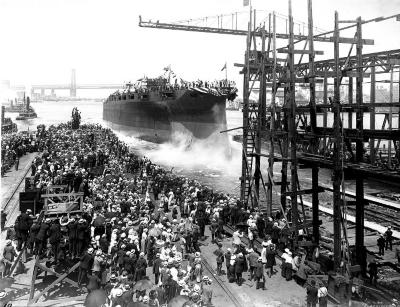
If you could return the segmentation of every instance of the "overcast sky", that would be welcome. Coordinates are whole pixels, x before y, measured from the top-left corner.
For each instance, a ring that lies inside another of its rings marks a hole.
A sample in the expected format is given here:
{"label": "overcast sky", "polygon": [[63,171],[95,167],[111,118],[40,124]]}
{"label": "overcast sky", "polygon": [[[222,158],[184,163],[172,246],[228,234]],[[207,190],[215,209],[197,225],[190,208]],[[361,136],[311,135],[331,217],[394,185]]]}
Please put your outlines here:
{"label": "overcast sky", "polygon": [[[140,78],[145,74],[150,77],[159,75],[164,67],[170,63],[177,75],[187,80],[224,78],[222,67],[227,60],[229,78],[242,82],[234,63],[243,61],[245,37],[165,30],[159,30],[138,27],[138,16],[142,15],[143,19],[164,22],[183,20],[249,10],[243,6],[243,0],[115,0],[0,0],[0,80],[7,79],[16,84],[70,83],[70,70],[75,67],[78,83],[119,83]],[[334,11],[338,10],[341,19],[353,19],[360,15],[365,19],[400,13],[400,0],[337,0],[333,1],[313,0],[314,26],[329,30],[333,29]],[[375,46],[366,46],[364,52],[372,52],[400,48],[400,23],[392,20],[379,23],[374,23],[363,28],[363,37],[375,39]],[[259,10],[276,11],[283,15],[287,15],[287,1],[253,0],[253,6]],[[296,20],[307,21],[307,0],[293,0],[293,13]],[[316,49],[326,50],[326,56],[330,56],[334,46],[325,44],[316,44]],[[342,35],[350,38],[355,34],[353,30]],[[243,27],[247,15],[243,15],[239,26]],[[257,21],[267,17],[258,14]],[[284,20],[278,17],[278,21],[284,26]]]}

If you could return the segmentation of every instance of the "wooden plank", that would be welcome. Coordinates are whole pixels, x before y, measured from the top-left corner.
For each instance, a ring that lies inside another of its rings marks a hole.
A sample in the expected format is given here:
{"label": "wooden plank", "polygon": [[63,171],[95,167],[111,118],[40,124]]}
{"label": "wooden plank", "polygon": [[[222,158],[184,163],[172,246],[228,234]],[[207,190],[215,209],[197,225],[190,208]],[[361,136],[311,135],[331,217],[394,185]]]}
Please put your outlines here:
{"label": "wooden plank", "polygon": [[[297,192],[297,195],[301,195],[312,194],[314,190],[315,189],[306,189],[302,190],[298,190]],[[325,189],[323,187],[319,186],[317,190],[318,193],[324,192]],[[285,192],[285,196],[289,196],[293,193],[289,192]]]}
{"label": "wooden plank", "polygon": [[340,20],[337,22],[342,23],[357,23],[357,21],[353,20]]}
{"label": "wooden plank", "polygon": [[[354,38],[350,38],[340,37],[339,39],[339,43],[355,44],[359,41],[358,40]],[[374,40],[372,39],[362,39],[362,44],[365,45],[374,45]],[[334,42],[334,37],[331,37],[329,38],[331,42]]]}
{"label": "wooden plank", "polygon": [[33,272],[32,277],[30,291],[29,302],[33,299],[34,295],[34,287],[37,275],[38,268],[37,265],[39,262],[40,257],[38,256],[36,256],[36,258]]}
{"label": "wooden plank", "polygon": [[64,193],[48,194],[42,194],[41,196],[42,198],[57,197],[75,197],[82,196],[85,194],[82,192],[78,192],[76,193]]}
{"label": "wooden plank", "polygon": [[322,78],[326,76],[326,77],[331,78],[332,78],[336,77],[336,73],[331,71],[325,71],[327,72],[320,71],[322,72],[317,71],[313,74],[318,77],[322,77]]}
{"label": "wooden plank", "polygon": [[[296,54],[311,54],[312,52],[308,50],[302,50],[298,49],[300,50],[293,50],[293,53]],[[278,53],[289,53],[289,49],[285,48],[281,48],[283,49],[277,49]],[[324,53],[324,51],[314,51],[313,54],[316,55],[323,55]]]}
{"label": "wooden plank", "polygon": [[36,297],[34,297],[32,301],[35,303],[39,300],[40,297],[50,289],[55,286],[59,284],[59,282],[63,280],[67,276],[77,268],[79,267],[80,262],[77,263],[65,273],[63,274],[59,277],[53,282],[39,293]]}
{"label": "wooden plank", "polygon": [[[36,266],[41,269],[57,276],[58,277],[59,277],[63,274],[58,273],[53,270],[50,269],[40,263],[37,263]],[[65,277],[64,280],[72,285],[76,287],[78,287],[78,283],[72,280],[67,277]]]}
{"label": "wooden plank", "polygon": [[[343,73],[342,71],[342,76],[345,77],[353,77],[357,78],[358,77],[358,73],[355,71],[344,71]],[[370,73],[363,73],[361,74],[363,78],[368,78],[370,77]]]}

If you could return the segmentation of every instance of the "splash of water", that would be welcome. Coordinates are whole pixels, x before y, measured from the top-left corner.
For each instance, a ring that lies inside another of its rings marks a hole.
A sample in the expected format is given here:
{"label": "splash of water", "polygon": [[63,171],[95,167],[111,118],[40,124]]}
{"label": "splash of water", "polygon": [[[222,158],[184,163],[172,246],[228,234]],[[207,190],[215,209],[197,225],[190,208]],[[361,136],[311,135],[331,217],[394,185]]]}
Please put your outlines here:
{"label": "splash of water", "polygon": [[174,122],[172,136],[170,142],[161,144],[145,153],[152,161],[162,164],[188,169],[207,169],[222,172],[225,174],[237,174],[240,167],[241,151],[240,144],[232,141],[229,136],[218,131],[214,133],[205,139],[196,139],[193,134],[182,125]]}

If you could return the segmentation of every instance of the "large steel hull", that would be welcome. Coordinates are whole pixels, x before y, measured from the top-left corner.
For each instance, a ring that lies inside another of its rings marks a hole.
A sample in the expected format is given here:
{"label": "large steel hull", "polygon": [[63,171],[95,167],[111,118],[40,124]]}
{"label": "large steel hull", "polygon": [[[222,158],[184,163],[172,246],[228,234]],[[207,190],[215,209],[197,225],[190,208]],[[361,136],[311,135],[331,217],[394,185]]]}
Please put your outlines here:
{"label": "large steel hull", "polygon": [[168,140],[174,131],[186,130],[193,134],[194,137],[202,139],[209,137],[212,133],[226,129],[226,113],[225,104],[226,96],[199,89],[186,89],[184,90],[176,90],[174,98],[161,98],[157,93],[150,93],[147,99],[141,99],[139,95],[133,99],[122,100],[107,100],[103,105],[103,119],[110,122],[111,127],[125,129],[132,128],[133,133],[139,136],[153,137],[159,140]]}

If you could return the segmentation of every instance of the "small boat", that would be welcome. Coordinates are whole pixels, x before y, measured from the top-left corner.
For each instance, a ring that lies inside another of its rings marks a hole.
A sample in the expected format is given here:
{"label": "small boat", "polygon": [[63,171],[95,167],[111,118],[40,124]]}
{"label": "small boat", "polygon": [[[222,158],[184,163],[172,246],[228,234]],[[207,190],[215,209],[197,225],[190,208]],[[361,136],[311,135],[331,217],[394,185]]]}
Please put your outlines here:
{"label": "small boat", "polygon": [[28,110],[30,111],[26,111],[19,113],[19,114],[16,118],[16,120],[24,120],[28,119],[37,118],[37,116],[36,112],[32,109]]}
{"label": "small boat", "polygon": [[16,118],[16,120],[23,120],[28,119],[37,118],[37,115],[33,108],[30,105],[30,101],[29,97],[27,97],[26,104],[26,108],[22,111],[19,114]]}

